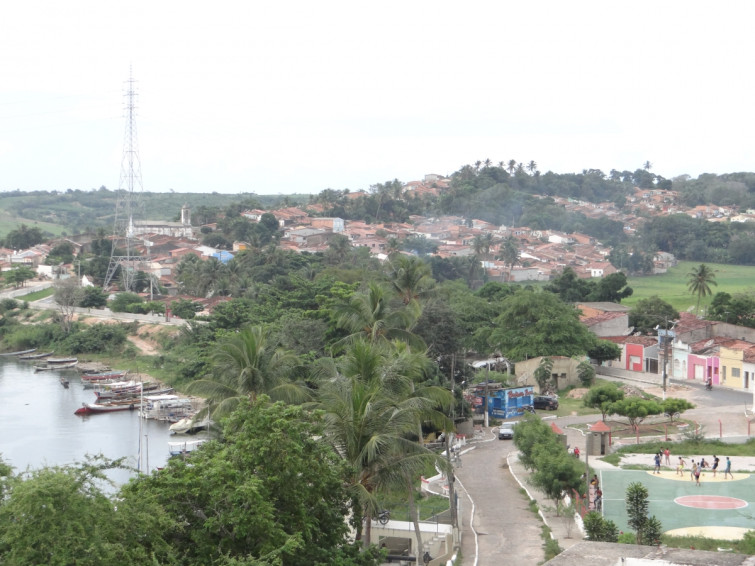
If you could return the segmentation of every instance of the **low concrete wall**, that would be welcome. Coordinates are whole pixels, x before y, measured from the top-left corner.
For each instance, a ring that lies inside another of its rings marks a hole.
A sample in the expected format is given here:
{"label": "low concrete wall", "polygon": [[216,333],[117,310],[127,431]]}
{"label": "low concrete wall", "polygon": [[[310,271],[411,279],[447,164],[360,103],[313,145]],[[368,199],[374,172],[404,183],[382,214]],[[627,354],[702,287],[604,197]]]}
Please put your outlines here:
{"label": "low concrete wall", "polygon": [[660,385],[662,380],[662,376],[658,374],[643,372],[636,372],[620,368],[601,366],[594,366],[596,370],[596,374],[600,376],[612,377],[622,379],[630,380],[655,385]]}

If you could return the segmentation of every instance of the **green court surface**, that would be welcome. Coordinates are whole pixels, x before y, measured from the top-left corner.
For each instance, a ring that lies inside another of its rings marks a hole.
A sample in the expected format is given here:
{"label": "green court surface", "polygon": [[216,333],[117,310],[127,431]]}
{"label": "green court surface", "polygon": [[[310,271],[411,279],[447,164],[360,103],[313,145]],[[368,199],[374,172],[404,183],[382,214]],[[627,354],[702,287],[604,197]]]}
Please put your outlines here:
{"label": "green court surface", "polygon": [[649,471],[621,470],[604,470],[598,473],[603,494],[603,514],[605,518],[613,520],[621,531],[630,531],[627,521],[625,498],[628,485],[633,482],[641,482],[648,490],[649,514],[654,515],[661,521],[664,531],[670,534],[681,535],[685,534],[706,536],[712,538],[739,539],[747,530],[755,529],[755,478],[746,473],[734,473],[734,479],[724,479],[721,471],[714,479],[712,472],[706,471],[701,475],[699,487],[691,478],[689,469],[681,477],[673,471],[663,471],[659,476]]}

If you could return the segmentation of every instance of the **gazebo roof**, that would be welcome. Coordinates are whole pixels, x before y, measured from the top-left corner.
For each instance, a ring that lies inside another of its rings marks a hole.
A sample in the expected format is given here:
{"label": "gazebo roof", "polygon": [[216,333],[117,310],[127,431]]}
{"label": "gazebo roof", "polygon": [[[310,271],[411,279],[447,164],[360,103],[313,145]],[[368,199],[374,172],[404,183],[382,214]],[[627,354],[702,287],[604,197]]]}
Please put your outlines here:
{"label": "gazebo roof", "polygon": [[601,420],[590,426],[589,429],[592,432],[601,432],[599,433],[611,432],[611,429]]}

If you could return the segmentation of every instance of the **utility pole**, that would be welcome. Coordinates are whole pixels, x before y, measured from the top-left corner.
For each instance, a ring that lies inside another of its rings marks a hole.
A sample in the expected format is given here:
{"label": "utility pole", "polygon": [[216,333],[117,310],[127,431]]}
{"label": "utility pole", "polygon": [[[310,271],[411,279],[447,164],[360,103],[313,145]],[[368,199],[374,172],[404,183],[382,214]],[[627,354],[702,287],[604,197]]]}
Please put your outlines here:
{"label": "utility pole", "polygon": [[489,417],[488,413],[489,403],[489,370],[490,362],[488,359],[486,366],[485,388],[484,389],[485,393],[484,412],[484,427],[487,429],[489,425]]}

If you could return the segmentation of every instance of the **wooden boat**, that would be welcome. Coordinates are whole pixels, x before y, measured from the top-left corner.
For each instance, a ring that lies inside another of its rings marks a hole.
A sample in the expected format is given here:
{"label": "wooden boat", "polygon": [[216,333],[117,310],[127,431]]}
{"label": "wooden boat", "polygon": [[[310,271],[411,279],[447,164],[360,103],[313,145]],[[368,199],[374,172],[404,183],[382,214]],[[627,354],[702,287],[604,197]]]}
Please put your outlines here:
{"label": "wooden boat", "polygon": [[48,364],[44,366],[34,366],[34,372],[51,371],[57,370],[68,369],[75,367],[79,363],[75,360],[74,362],[62,364]]}
{"label": "wooden boat", "polygon": [[95,390],[95,394],[98,400],[132,398],[138,397],[143,393],[149,392],[150,395],[166,395],[173,392],[173,387],[167,387],[159,389],[160,385],[155,382],[116,382]]}
{"label": "wooden boat", "polygon": [[74,357],[62,357],[56,358],[50,357],[45,361],[49,364],[69,364],[74,362],[78,362],[78,358]]}
{"label": "wooden boat", "polygon": [[18,359],[21,360],[34,360],[44,358],[52,355],[55,352],[44,352],[46,353],[32,354],[20,355]]}
{"label": "wooden boat", "polygon": [[89,403],[82,403],[82,407],[76,410],[74,414],[79,415],[84,415],[104,413],[137,409],[139,405],[138,402],[130,401],[126,403],[109,403],[105,404]]}
{"label": "wooden boat", "polygon": [[20,351],[4,353],[0,353],[0,356],[6,357],[7,356],[18,356],[26,354],[29,354],[36,351],[36,348],[35,348]]}
{"label": "wooden boat", "polygon": [[69,388],[69,384],[70,384],[69,380],[63,376],[62,375],[59,379],[59,380],[61,384],[64,388]]}
{"label": "wooden boat", "polygon": [[129,370],[124,371],[113,371],[97,373],[92,373],[82,374],[81,379],[84,382],[92,382],[114,380],[120,380],[126,376]]}

